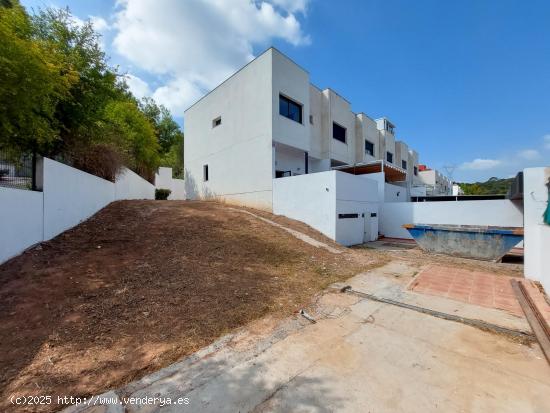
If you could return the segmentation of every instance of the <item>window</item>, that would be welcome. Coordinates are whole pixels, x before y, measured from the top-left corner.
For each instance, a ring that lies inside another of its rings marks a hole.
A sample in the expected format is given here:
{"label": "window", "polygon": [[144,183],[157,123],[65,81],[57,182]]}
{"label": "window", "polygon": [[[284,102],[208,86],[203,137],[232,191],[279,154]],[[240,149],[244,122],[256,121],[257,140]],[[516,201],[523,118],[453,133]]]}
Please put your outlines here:
{"label": "window", "polygon": [[222,121],[221,116],[216,118],[212,121],[212,127],[214,128],[221,125]]}
{"label": "window", "polygon": [[277,178],[288,177],[292,176],[292,172],[291,171],[287,171],[277,170],[275,172],[275,177]]}
{"label": "window", "polygon": [[402,160],[402,168],[406,170],[407,168],[407,162],[406,160]]}
{"label": "window", "polygon": [[359,218],[359,214],[355,213],[345,213],[343,214],[338,214],[338,218],[341,219]]}
{"label": "window", "polygon": [[367,140],[365,140],[365,152],[370,155],[373,156],[374,156],[374,144],[371,142]]}
{"label": "window", "polygon": [[279,111],[280,115],[284,116],[299,123],[302,123],[302,105],[282,95],[279,95]]}
{"label": "window", "polygon": [[209,180],[208,167],[208,165],[203,165],[203,181],[205,181],[205,182]]}
{"label": "window", "polygon": [[387,152],[387,162],[392,163],[393,163],[393,154],[391,152]]}
{"label": "window", "polygon": [[414,170],[413,168],[414,174],[415,176],[418,175],[418,167],[416,166],[414,166]]}
{"label": "window", "polygon": [[313,116],[311,115],[309,115],[309,122],[312,126],[313,124]]}
{"label": "window", "polygon": [[346,128],[343,127],[334,122],[333,123],[333,139],[335,139],[341,142],[346,143]]}

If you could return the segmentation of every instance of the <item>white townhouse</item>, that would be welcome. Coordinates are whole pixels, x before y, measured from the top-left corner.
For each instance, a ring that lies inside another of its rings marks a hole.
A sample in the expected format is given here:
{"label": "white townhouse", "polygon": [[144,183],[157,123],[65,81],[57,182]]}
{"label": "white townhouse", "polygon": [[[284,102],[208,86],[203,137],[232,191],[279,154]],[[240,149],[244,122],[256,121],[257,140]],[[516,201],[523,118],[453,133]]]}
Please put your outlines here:
{"label": "white townhouse", "polygon": [[[186,194],[188,199],[216,198],[231,203],[246,205],[272,211],[274,202],[273,193],[274,181],[280,178],[337,170],[357,175],[377,176],[379,182],[379,197],[408,199],[414,178],[418,173],[418,154],[405,143],[395,139],[395,125],[387,118],[373,119],[363,113],[354,113],[348,100],[329,88],[322,90],[310,83],[309,73],[275,48],[270,48],[238,71],[185,111],[185,143],[184,154]],[[394,191],[390,194],[384,192],[384,180]]]}

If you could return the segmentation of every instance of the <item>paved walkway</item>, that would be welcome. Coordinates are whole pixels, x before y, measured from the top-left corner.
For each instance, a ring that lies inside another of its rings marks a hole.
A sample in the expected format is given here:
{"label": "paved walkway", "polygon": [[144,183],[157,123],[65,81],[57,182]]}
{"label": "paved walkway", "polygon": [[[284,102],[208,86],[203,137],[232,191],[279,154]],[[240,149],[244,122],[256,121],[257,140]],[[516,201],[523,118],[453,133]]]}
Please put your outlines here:
{"label": "paved walkway", "polygon": [[[128,402],[101,408],[115,412],[285,412],[290,411],[313,412],[488,412],[550,412],[550,368],[537,344],[524,345],[508,337],[403,308],[342,293],[326,293],[309,312],[318,319],[315,325],[299,316],[283,322],[268,330],[255,326],[224,338],[183,361],[133,383],[112,393],[122,401],[124,397],[155,397],[188,398],[188,406],[137,405]],[[350,282],[354,290],[415,304],[520,330],[528,328],[524,319],[494,308],[485,308],[436,296],[428,296],[406,290],[419,268],[412,268],[403,263],[393,262],[383,267],[354,277]],[[73,408],[73,411],[93,411],[89,408]]]}

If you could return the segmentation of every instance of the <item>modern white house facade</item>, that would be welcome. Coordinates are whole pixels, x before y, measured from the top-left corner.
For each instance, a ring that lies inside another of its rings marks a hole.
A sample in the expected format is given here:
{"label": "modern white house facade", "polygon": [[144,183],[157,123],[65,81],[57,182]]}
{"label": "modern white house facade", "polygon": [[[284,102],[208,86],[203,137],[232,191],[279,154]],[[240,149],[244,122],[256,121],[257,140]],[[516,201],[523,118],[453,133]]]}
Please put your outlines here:
{"label": "modern white house facade", "polygon": [[422,170],[422,168],[418,172],[417,177],[416,186],[421,186],[426,188],[426,196],[438,196],[453,195],[453,184],[451,180],[447,177],[438,171],[433,169],[427,168]]}
{"label": "modern white house facade", "polygon": [[189,199],[201,199],[216,198],[229,203],[240,204],[273,211],[273,179],[323,172],[337,169],[354,174],[383,174],[374,179],[382,185],[380,192],[384,198],[384,182],[389,184],[388,197],[398,193],[402,200],[408,199],[414,176],[418,174],[418,154],[405,143],[396,139],[394,124],[388,118],[374,119],[363,113],[353,113],[349,101],[331,89],[322,90],[310,83],[309,73],[274,48],[270,48],[198,101],[185,112],[185,176],[186,194]]}

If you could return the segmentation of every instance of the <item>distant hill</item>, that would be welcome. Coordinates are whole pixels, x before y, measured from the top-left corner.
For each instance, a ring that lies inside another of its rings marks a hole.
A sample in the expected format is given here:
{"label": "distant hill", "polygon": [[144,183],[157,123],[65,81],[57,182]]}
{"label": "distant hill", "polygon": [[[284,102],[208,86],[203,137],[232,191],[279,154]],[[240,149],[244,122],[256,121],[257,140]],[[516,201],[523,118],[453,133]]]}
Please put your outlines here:
{"label": "distant hill", "polygon": [[504,179],[500,179],[496,177],[491,177],[490,179],[484,182],[466,183],[458,183],[466,195],[491,195],[500,194],[505,195],[508,191],[514,179],[515,178]]}

